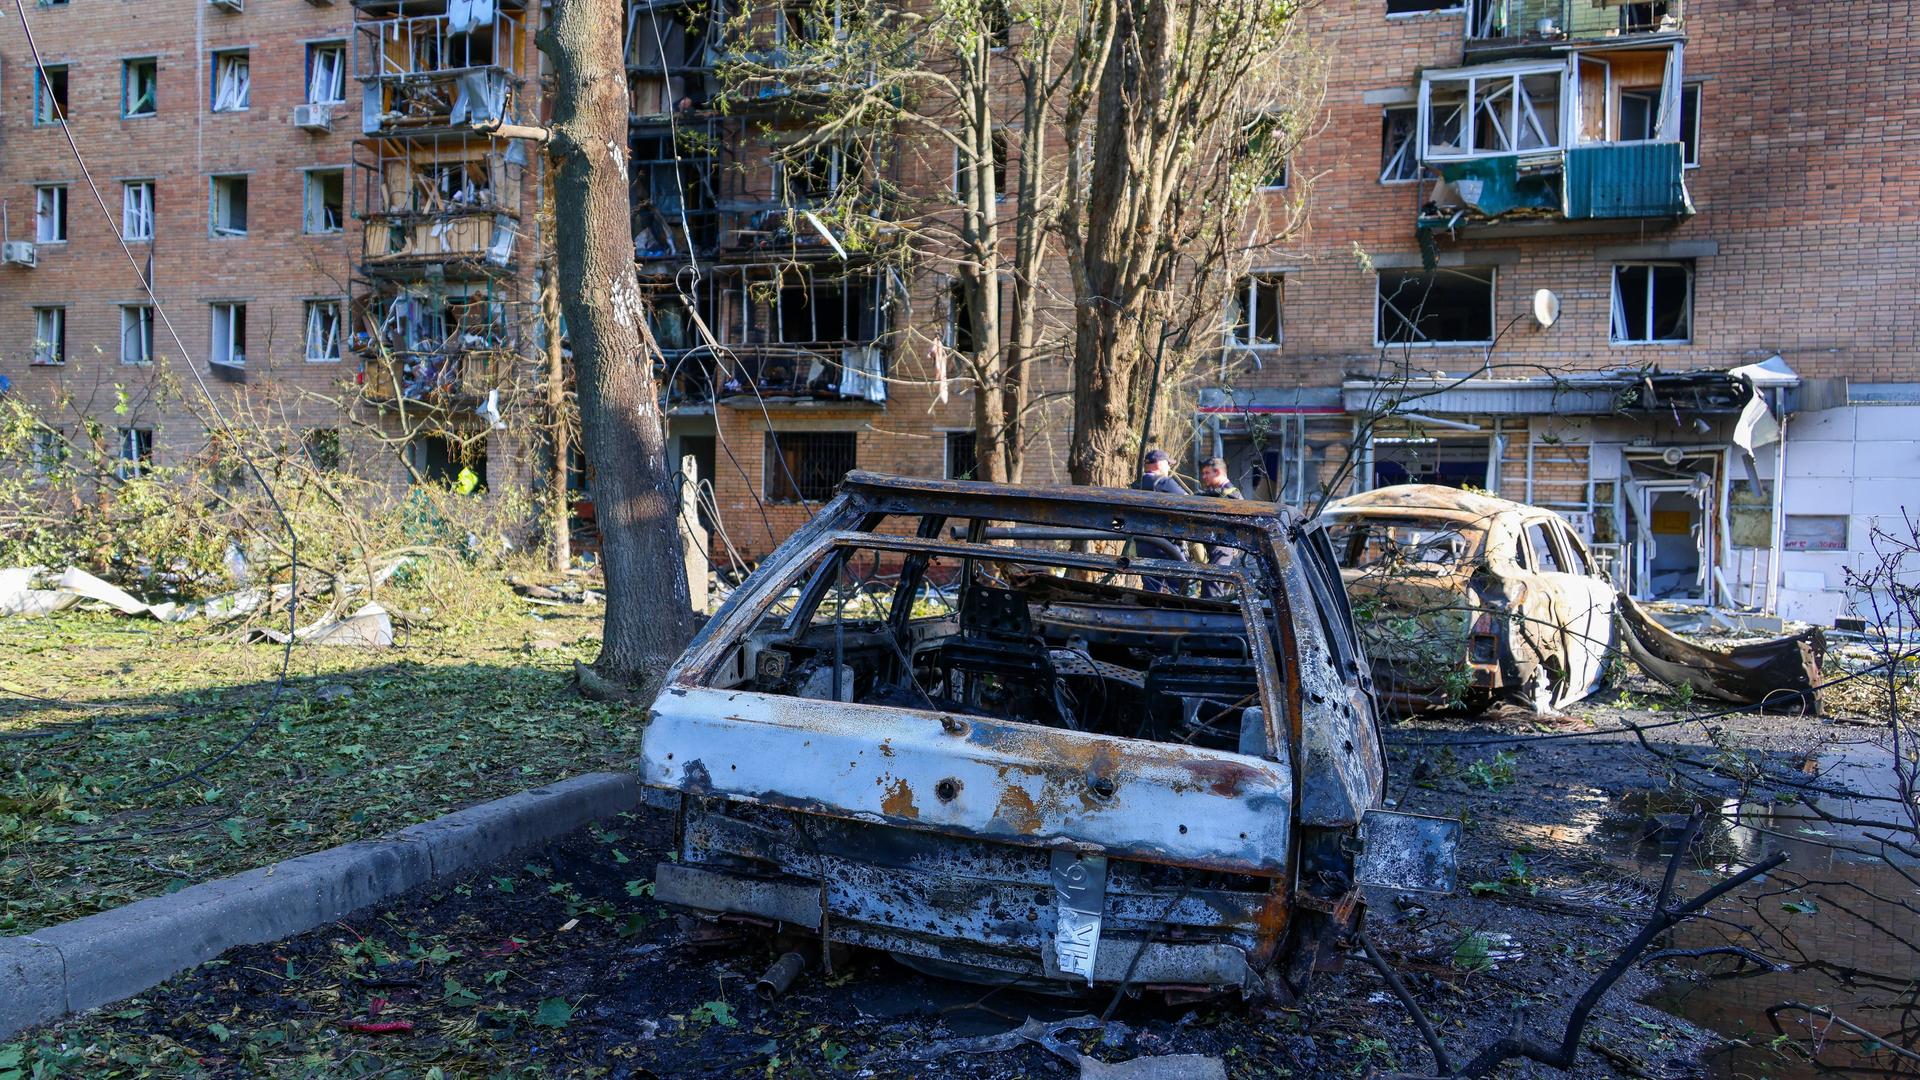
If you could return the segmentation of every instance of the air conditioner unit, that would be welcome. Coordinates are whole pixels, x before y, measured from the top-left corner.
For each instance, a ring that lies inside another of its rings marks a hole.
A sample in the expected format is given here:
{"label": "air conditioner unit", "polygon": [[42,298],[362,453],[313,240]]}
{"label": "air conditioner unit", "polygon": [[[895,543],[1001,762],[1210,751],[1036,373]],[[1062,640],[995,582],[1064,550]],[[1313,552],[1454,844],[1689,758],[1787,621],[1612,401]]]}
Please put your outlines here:
{"label": "air conditioner unit", "polygon": [[208,0],[210,5],[225,10],[237,13],[243,11],[244,4],[244,0]]}
{"label": "air conditioner unit", "polygon": [[9,241],[0,246],[0,263],[30,267],[37,266],[37,249],[35,243],[26,241]]}
{"label": "air conditioner unit", "polygon": [[329,104],[298,104],[293,109],[292,119],[294,126],[310,132],[321,133],[331,132],[333,124],[333,109]]}

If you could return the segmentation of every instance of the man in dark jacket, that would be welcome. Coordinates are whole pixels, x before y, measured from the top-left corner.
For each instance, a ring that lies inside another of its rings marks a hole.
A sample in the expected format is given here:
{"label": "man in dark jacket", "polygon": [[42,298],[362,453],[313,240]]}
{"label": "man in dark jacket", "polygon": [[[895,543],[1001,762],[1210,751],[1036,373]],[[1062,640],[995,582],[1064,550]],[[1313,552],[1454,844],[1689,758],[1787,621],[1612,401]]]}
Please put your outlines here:
{"label": "man in dark jacket", "polygon": [[[1201,486],[1199,493],[1204,496],[1243,501],[1244,496],[1230,480],[1225,460],[1216,456],[1201,462],[1200,474]],[[1208,564],[1215,567],[1230,567],[1236,563],[1240,554],[1236,549],[1220,545],[1210,545],[1207,550]],[[1229,590],[1224,583],[1210,581],[1203,583],[1202,596],[1222,599]]]}
{"label": "man in dark jacket", "polygon": [[[1149,491],[1175,495],[1191,494],[1174,476],[1170,455],[1164,450],[1156,448],[1147,451],[1142,474],[1132,486],[1134,490]],[[1156,537],[1136,536],[1134,540],[1134,550],[1139,557],[1171,561],[1185,561],[1185,557],[1179,546],[1168,540]],[[1141,575],[1142,588],[1152,592],[1185,592],[1185,581],[1156,575]]]}

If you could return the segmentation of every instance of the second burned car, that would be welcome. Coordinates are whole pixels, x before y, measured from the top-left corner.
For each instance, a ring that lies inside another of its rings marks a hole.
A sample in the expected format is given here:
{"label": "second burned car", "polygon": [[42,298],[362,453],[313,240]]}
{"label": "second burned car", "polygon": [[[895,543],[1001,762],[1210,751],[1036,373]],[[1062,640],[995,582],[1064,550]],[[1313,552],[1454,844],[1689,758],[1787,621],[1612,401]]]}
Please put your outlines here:
{"label": "second burned car", "polygon": [[[1445,888],[1452,825],[1381,812],[1385,764],[1365,663],[1324,534],[1287,525],[1272,505],[1099,489],[1041,489],[853,474],[838,495],[735,592],[668,676],[643,741],[643,778],[678,812],[675,856],[657,866],[656,896],[695,914],[756,924],[826,943],[876,948],[927,972],[997,981],[1269,992],[1359,920],[1361,882]],[[1232,566],[1131,557],[1129,538],[1234,548]],[[1158,593],[1137,586],[1149,574],[1174,586]]]}
{"label": "second burned car", "polygon": [[1582,699],[1600,686],[1617,644],[1615,586],[1598,572],[1589,550],[1564,519],[1548,510],[1437,485],[1398,485],[1333,501],[1321,515],[1362,630],[1381,695],[1400,709],[1483,705],[1501,697],[1542,711]]}

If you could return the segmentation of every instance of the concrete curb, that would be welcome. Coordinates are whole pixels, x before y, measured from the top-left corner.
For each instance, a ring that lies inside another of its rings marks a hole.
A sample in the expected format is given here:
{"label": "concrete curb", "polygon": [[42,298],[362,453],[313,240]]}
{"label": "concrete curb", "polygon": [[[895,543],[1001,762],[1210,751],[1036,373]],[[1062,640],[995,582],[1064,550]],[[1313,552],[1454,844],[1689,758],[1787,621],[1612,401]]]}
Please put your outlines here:
{"label": "concrete curb", "polygon": [[586,824],[635,807],[643,796],[637,776],[624,773],[593,773],[519,793],[400,830],[385,837],[308,854],[20,936],[0,938],[0,1040],[31,1026],[136,995],[233,947],[276,940],[314,928],[437,879],[452,877],[522,849],[558,838]]}

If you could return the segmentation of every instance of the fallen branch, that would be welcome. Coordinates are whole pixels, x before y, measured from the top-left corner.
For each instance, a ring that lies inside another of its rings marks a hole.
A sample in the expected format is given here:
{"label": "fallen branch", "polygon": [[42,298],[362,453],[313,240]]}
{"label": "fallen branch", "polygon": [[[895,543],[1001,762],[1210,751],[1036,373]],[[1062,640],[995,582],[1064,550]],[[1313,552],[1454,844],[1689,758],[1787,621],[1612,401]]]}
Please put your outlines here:
{"label": "fallen branch", "polygon": [[[1611,964],[1584,991],[1573,1006],[1558,1043],[1540,1042],[1527,1034],[1525,1013],[1516,1011],[1508,1034],[1485,1048],[1457,1070],[1449,1070],[1436,1038],[1427,1043],[1435,1056],[1439,1079],[1486,1077],[1505,1062],[1522,1058],[1563,1070],[1573,1067],[1591,1013],[1611,986],[1624,976],[1661,934],[1698,913],[1723,896],[1786,862],[1785,852],[1776,853],[1708,889],[1682,905],[1669,906],[1672,890],[1681,862],[1692,849],[1705,815],[1698,810],[1691,816],[1680,845],[1667,864],[1665,875],[1653,906],[1653,914]],[[1416,1002],[1401,986],[1394,990],[1425,1035],[1433,1028]],[[1398,1080],[1416,1080],[1409,1075]]]}

